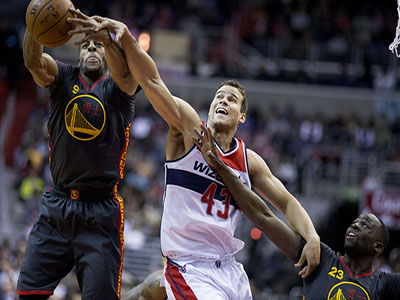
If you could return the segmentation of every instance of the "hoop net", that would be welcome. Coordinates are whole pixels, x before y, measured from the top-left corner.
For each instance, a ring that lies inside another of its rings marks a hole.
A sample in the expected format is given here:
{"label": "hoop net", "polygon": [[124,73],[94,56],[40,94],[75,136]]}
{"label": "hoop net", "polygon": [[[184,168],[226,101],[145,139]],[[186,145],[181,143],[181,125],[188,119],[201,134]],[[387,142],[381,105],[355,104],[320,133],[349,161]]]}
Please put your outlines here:
{"label": "hoop net", "polygon": [[396,33],[395,37],[393,41],[389,46],[389,50],[393,53],[395,53],[397,57],[400,57],[400,52],[398,52],[398,47],[400,43],[400,0],[397,0],[398,7],[397,8],[398,15],[399,19],[398,20],[396,29]]}

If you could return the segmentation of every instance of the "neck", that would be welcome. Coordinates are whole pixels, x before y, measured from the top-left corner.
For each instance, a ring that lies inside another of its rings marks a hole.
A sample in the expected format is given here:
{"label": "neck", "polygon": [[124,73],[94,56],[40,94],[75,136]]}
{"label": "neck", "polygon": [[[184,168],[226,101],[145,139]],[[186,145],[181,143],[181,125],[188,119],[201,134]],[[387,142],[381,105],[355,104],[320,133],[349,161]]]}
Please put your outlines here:
{"label": "neck", "polygon": [[374,260],[374,257],[367,257],[354,259],[352,258],[347,254],[345,254],[343,258],[344,261],[354,275],[362,274],[371,271]]}
{"label": "neck", "polygon": [[91,72],[85,71],[87,72],[81,72],[81,75],[85,81],[89,86],[91,86],[98,80],[102,77],[106,75],[99,72]]}
{"label": "neck", "polygon": [[221,149],[225,152],[230,150],[234,146],[234,142],[233,139],[236,131],[234,132],[227,130],[229,131],[224,131],[218,130],[215,128],[212,127],[210,128],[215,139]]}

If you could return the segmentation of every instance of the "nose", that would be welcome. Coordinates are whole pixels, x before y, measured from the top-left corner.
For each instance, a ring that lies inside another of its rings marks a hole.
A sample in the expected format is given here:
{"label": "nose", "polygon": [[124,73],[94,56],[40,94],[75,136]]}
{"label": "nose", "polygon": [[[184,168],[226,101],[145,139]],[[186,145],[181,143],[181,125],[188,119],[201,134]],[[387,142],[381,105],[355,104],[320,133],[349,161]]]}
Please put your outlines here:
{"label": "nose", "polygon": [[88,51],[95,51],[96,49],[96,47],[93,41],[90,41],[88,49]]}
{"label": "nose", "polygon": [[356,223],[351,224],[351,228],[358,231],[360,230],[360,226],[358,225],[359,223],[358,222]]}
{"label": "nose", "polygon": [[220,98],[218,103],[221,103],[226,104],[227,102],[227,98],[225,96],[222,98]]}

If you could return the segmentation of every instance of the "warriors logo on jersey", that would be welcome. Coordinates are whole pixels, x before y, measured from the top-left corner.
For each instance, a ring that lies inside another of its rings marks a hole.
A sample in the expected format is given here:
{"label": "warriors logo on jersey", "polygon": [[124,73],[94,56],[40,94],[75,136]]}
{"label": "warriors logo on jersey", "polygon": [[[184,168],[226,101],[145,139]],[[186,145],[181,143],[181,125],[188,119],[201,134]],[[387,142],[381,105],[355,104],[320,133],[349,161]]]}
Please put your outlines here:
{"label": "warriors logo on jersey", "polygon": [[78,95],[71,100],[66,107],[65,112],[65,124],[70,135],[79,140],[84,141],[88,141],[93,139],[99,135],[104,127],[106,120],[105,110],[103,104],[95,97],[91,95]]}
{"label": "warriors logo on jersey", "polygon": [[352,282],[345,281],[339,283],[332,288],[329,293],[327,300],[351,300],[360,299],[370,300],[370,298],[366,290],[361,286],[357,284]]}

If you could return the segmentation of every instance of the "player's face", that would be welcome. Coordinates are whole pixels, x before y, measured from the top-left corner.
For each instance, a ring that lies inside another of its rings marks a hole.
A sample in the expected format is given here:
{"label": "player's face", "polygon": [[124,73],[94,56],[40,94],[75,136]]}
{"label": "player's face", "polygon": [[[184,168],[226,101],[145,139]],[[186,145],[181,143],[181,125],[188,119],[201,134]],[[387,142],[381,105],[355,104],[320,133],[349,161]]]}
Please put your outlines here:
{"label": "player's face", "polygon": [[240,113],[243,96],[237,88],[231,86],[225,85],[220,88],[216,93],[214,98],[210,106],[208,117],[208,121],[213,123],[214,127],[219,125],[236,127],[245,121],[245,113]]}
{"label": "player's face", "polygon": [[375,255],[374,244],[378,241],[380,228],[380,223],[376,216],[372,214],[363,214],[356,218],[352,223],[346,232],[345,241],[345,249],[346,253],[353,257],[367,257]]}
{"label": "player's face", "polygon": [[79,67],[80,65],[81,70],[88,72],[101,72],[105,71],[106,66],[105,61],[105,52],[103,44],[100,42],[90,40],[82,44],[80,48]]}

